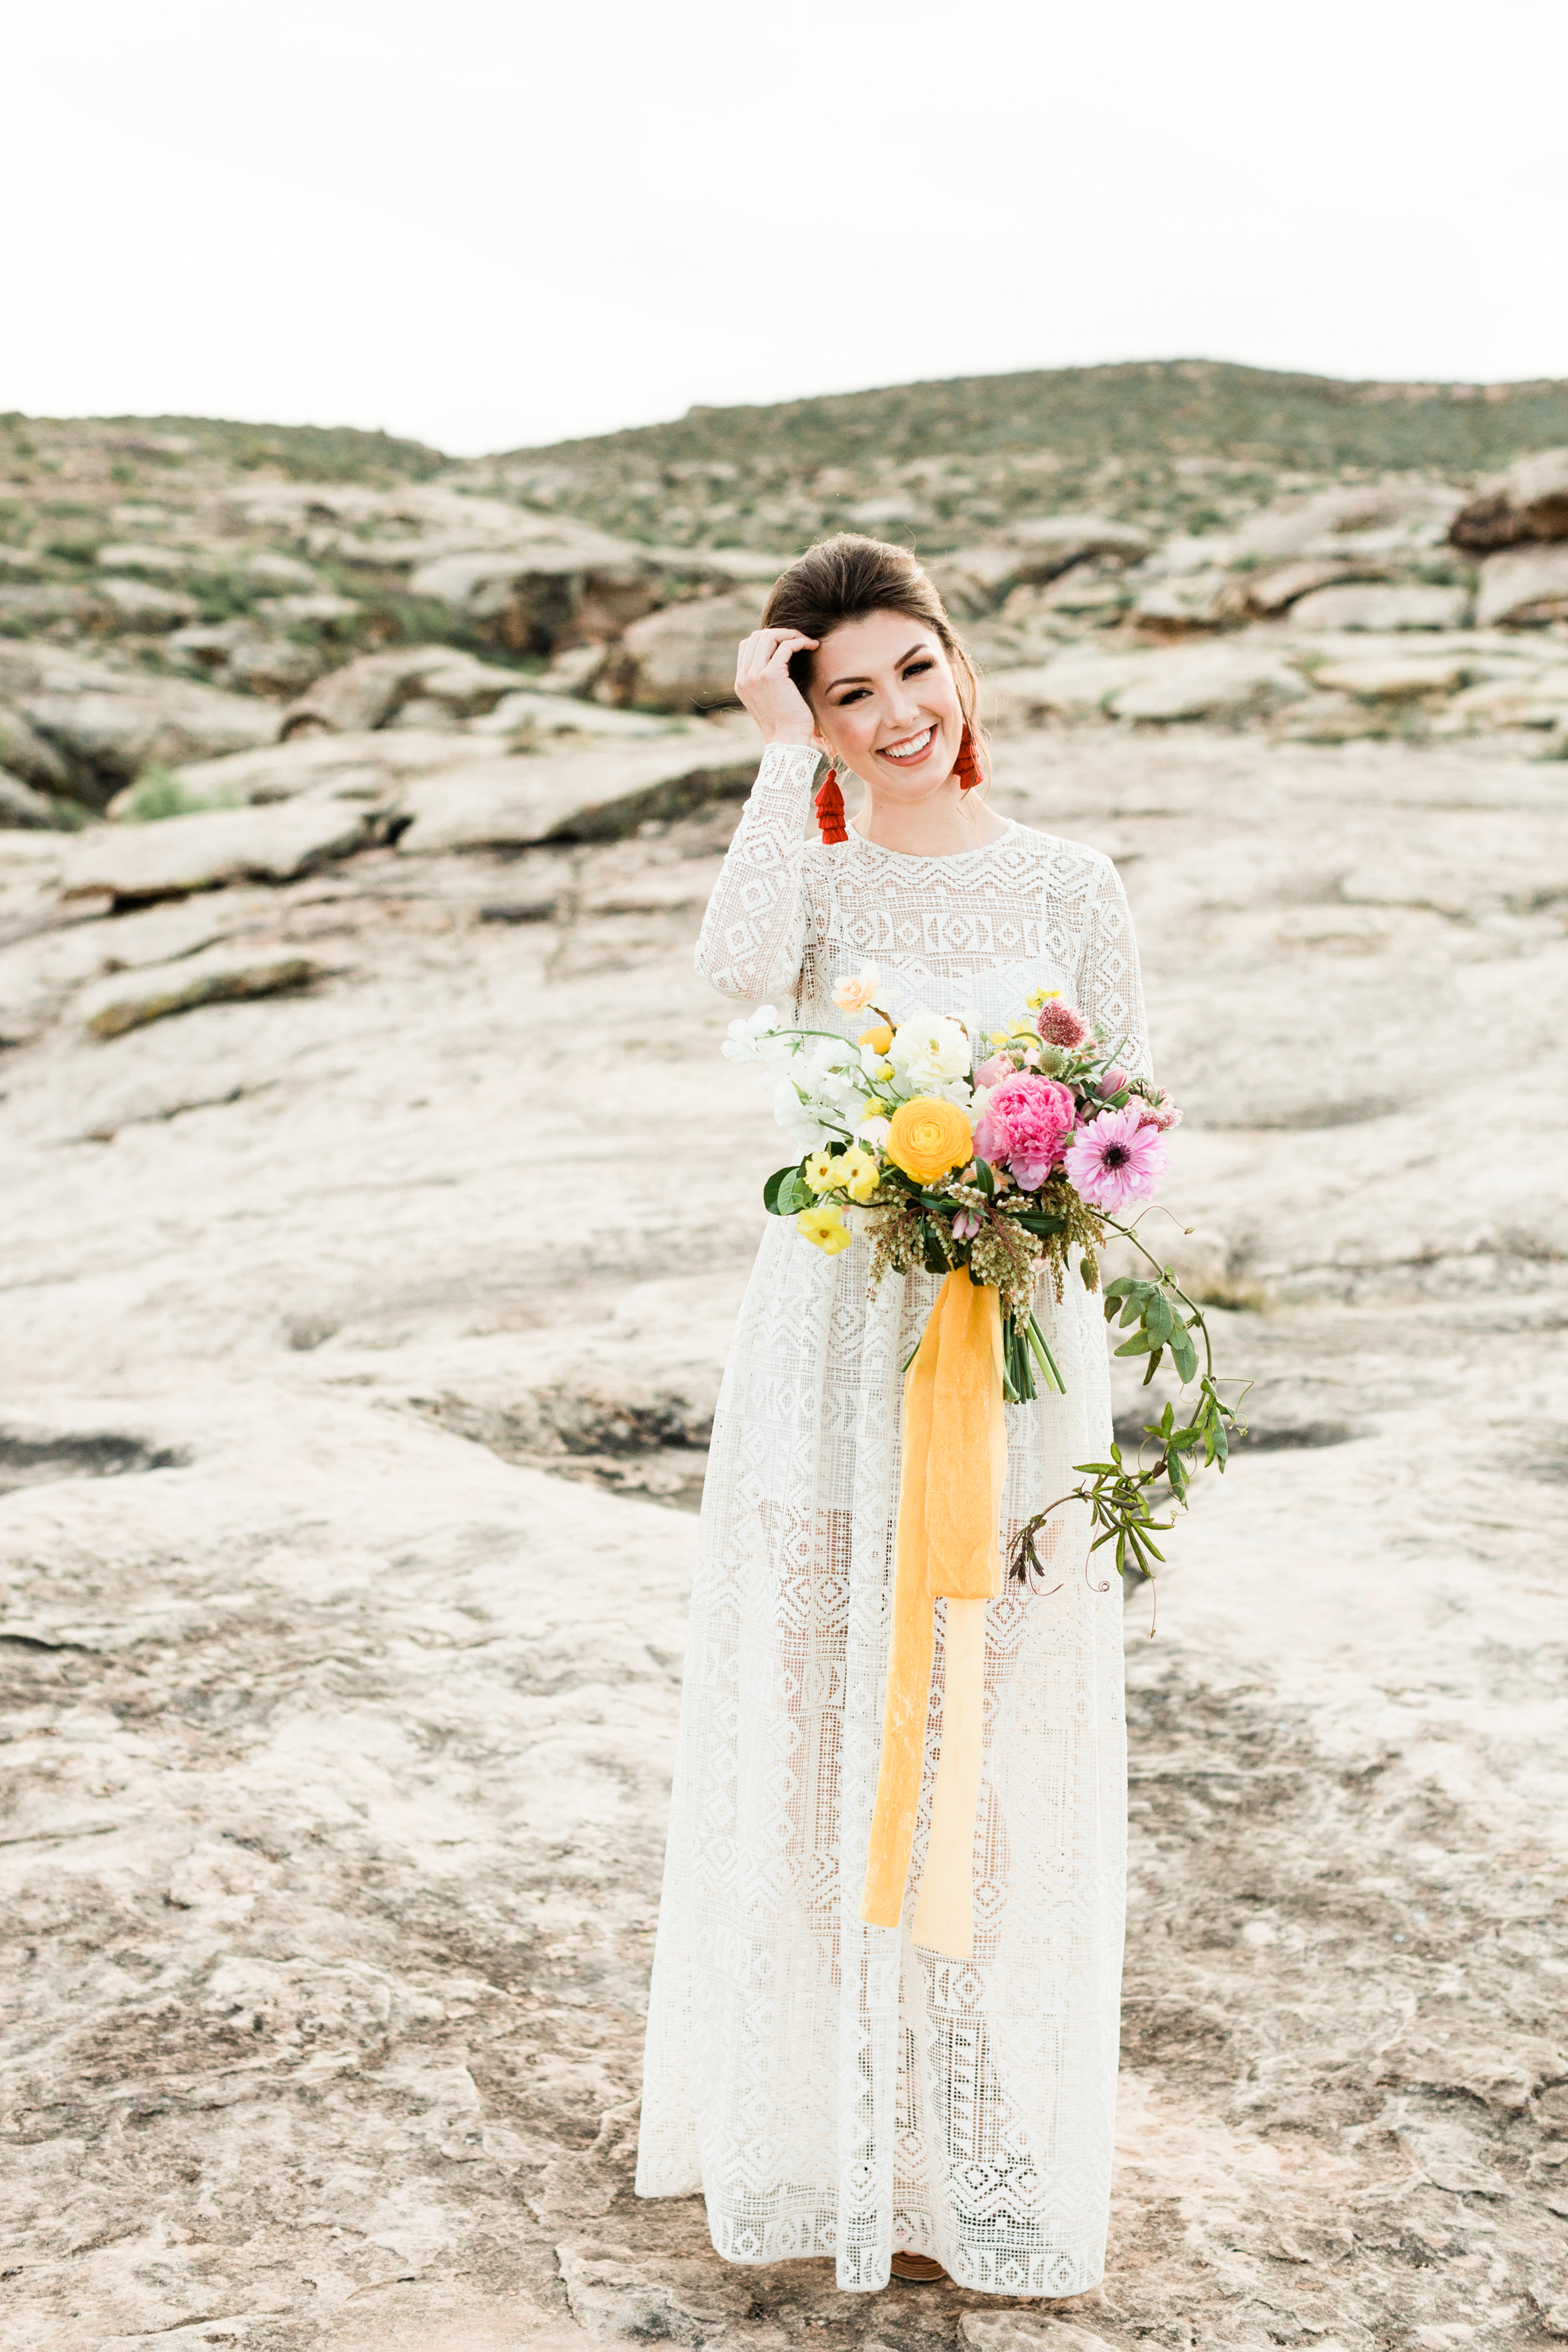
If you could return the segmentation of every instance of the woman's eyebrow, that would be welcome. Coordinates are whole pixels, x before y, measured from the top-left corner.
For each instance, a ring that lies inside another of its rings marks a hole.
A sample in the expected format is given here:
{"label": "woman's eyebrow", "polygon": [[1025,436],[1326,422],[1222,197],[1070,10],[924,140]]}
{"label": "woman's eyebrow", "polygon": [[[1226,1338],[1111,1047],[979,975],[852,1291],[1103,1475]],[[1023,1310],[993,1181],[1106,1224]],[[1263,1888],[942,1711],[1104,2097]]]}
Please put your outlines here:
{"label": "woman's eyebrow", "polygon": [[[831,681],[825,690],[830,692],[841,686],[852,683],[868,684],[871,682],[868,677],[860,676],[840,677]],[[915,654],[926,649],[925,641],[919,641],[899,658],[894,667],[902,667]]]}

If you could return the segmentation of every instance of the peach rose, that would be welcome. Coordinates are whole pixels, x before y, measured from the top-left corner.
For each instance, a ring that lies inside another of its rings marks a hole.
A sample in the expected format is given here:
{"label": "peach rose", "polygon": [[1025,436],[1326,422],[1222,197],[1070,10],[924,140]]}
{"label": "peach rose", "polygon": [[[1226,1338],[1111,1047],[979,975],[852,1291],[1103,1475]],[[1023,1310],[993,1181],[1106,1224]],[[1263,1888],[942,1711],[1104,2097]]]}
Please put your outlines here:
{"label": "peach rose", "polygon": [[833,991],[833,1002],[839,1010],[847,1013],[862,1012],[870,1005],[879,982],[879,970],[873,964],[868,964],[858,976],[842,980]]}
{"label": "peach rose", "polygon": [[954,1105],[939,1097],[918,1097],[900,1105],[894,1114],[884,1147],[885,1155],[918,1183],[934,1183],[955,1168],[963,1167],[973,1156],[973,1139],[969,1118]]}

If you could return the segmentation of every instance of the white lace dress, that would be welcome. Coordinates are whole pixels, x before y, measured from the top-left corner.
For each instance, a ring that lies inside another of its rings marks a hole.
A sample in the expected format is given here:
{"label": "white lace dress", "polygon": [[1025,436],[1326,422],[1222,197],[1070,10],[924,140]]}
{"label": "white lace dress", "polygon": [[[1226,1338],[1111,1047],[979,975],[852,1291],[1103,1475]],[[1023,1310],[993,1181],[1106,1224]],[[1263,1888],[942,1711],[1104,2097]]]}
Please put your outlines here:
{"label": "white lace dress", "polygon": [[[974,1958],[956,1962],[916,1947],[910,1937],[940,1729],[942,1647],[940,1603],[920,1822],[901,1927],[867,1927],[858,1917],[878,1769],[900,1472],[900,1374],[939,1287],[935,1276],[889,1277],[869,1299],[866,1240],[828,1259],[780,1220],[769,1223],[740,1317],[720,1400],[702,1511],[668,1846],[651,1990],[637,2181],[645,2197],[704,2193],[715,2249],[735,2263],[832,2254],[844,2289],[881,2289],[896,2248],[933,2255],[962,2285],[1012,2295],[1065,2295],[1102,2276],[1111,2163],[1124,1906],[1125,1756],[1120,1580],[1088,1548],[1081,1505],[1054,1517],[1040,1591],[1009,1588],[986,1612],[984,1763],[973,1842]],[[894,1010],[972,1014],[994,1028],[1037,986],[1056,986],[1119,1037],[1133,1071],[1149,1073],[1135,947],[1121,882],[1102,854],[1013,824],[994,845],[939,859],[892,854],[857,838],[829,849],[805,841],[814,752],[777,746],[766,753],[700,932],[698,969],[728,995],[792,1004],[802,1024],[856,1034],[865,1021],[834,1010],[833,986],[871,960],[899,992]],[[1060,1304],[1043,1282],[1037,1306],[1068,1392],[1008,1408],[1003,1537],[1075,1483],[1071,1465],[1104,1453],[1110,1422],[1104,1315],[1073,1273]]]}

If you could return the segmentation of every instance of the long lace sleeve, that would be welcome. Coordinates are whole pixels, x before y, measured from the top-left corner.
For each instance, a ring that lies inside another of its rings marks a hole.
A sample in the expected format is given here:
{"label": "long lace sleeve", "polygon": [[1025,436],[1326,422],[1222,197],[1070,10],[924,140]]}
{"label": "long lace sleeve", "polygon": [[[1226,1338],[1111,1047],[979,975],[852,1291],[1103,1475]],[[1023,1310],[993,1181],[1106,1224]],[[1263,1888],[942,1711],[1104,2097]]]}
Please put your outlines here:
{"label": "long lace sleeve", "polygon": [[805,830],[807,802],[819,755],[809,746],[781,744],[768,747],[706,910],[694,957],[699,974],[725,994],[749,999],[795,992],[805,956],[809,919]]}
{"label": "long lace sleeve", "polygon": [[1131,1076],[1153,1076],[1137,947],[1124,887],[1110,858],[1101,858],[1079,941],[1077,993],[1079,1006],[1101,1026],[1110,1043],[1123,1041],[1120,1058]]}

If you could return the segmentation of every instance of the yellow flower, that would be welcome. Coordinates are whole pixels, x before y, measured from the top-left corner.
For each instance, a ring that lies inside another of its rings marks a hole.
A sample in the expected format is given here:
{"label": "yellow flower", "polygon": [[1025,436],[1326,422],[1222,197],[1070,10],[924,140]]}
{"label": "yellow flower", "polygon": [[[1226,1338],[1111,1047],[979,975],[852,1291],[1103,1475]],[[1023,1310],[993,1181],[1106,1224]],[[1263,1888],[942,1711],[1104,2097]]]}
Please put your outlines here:
{"label": "yellow flower", "polygon": [[890,1024],[883,1023],[872,1026],[862,1033],[857,1041],[861,1045],[868,1047],[878,1056],[886,1057],[892,1042],[893,1033]]}
{"label": "yellow flower", "polygon": [[819,1194],[835,1188],[842,1181],[839,1172],[840,1162],[824,1150],[810,1154],[804,1162],[802,1171],[804,1180],[813,1192]]}
{"label": "yellow flower", "polygon": [[1048,1002],[1059,999],[1062,992],[1058,989],[1040,989],[1032,993],[1026,1001],[1028,1008],[1037,1013]]}
{"label": "yellow flower", "polygon": [[795,1229],[806,1239],[830,1257],[849,1246],[853,1237],[837,1209],[828,1205],[820,1204],[800,1212],[795,1219]]}
{"label": "yellow flower", "polygon": [[890,1062],[884,1060],[874,1065],[871,1075],[877,1082],[883,1083],[891,1079],[894,1075],[893,1066]]}
{"label": "yellow flower", "polygon": [[940,1097],[918,1097],[900,1106],[892,1119],[885,1148],[887,1157],[918,1182],[928,1185],[973,1157],[973,1131],[967,1116],[954,1105]]}
{"label": "yellow flower", "polygon": [[835,1162],[837,1181],[855,1202],[865,1202],[876,1188],[879,1181],[879,1171],[874,1156],[859,1145],[854,1145]]}

